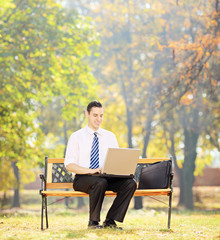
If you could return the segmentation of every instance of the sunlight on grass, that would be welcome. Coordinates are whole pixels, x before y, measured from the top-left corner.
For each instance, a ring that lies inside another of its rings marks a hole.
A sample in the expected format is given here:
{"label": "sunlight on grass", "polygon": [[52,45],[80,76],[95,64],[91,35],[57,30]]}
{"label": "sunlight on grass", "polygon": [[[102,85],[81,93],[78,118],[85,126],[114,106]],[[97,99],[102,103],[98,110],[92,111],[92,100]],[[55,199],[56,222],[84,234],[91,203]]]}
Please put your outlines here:
{"label": "sunlight on grass", "polygon": [[[85,198],[86,206],[79,210],[76,209],[77,199],[71,199],[70,205],[70,209],[65,208],[64,201],[60,201],[56,202],[56,198],[50,198],[48,203],[55,203],[48,206],[49,216],[49,229],[42,231],[40,229],[40,197],[38,191],[24,191],[21,198],[22,208],[16,209],[5,208],[0,211],[0,239],[8,240],[15,239],[37,239],[41,240],[60,239],[92,239],[115,240],[119,239],[126,240],[132,239],[136,240],[145,239],[177,239],[181,240],[202,239],[220,239],[220,211],[219,204],[220,188],[210,188],[209,194],[206,188],[196,188],[202,198],[195,202],[196,207],[196,211],[183,210],[176,208],[178,191],[175,190],[173,205],[174,209],[172,213],[171,222],[171,229],[167,229],[167,206],[149,198],[144,198],[144,208],[139,210],[134,210],[132,201],[124,222],[117,224],[124,229],[122,230],[107,229],[95,230],[87,229],[88,219],[88,198]],[[108,209],[114,198],[107,198],[103,205],[103,209],[100,220],[104,220]]]}
{"label": "sunlight on grass", "polygon": [[[24,214],[19,215],[19,213],[6,216],[1,216],[0,221],[0,238],[3,239],[111,239],[181,239],[219,239],[220,233],[219,227],[220,225],[220,211],[205,213],[193,212],[183,213],[185,212],[173,213],[172,218],[171,229],[166,229],[167,221],[167,216],[165,212],[160,212],[148,210],[134,210],[130,209],[123,224],[119,223],[118,225],[123,227],[123,230],[106,229],[96,230],[87,230],[88,214],[84,213],[81,213],[77,215],[68,213],[69,214],[50,213],[49,218],[49,229],[42,231],[40,229],[40,213]],[[105,218],[103,214],[102,219]]]}

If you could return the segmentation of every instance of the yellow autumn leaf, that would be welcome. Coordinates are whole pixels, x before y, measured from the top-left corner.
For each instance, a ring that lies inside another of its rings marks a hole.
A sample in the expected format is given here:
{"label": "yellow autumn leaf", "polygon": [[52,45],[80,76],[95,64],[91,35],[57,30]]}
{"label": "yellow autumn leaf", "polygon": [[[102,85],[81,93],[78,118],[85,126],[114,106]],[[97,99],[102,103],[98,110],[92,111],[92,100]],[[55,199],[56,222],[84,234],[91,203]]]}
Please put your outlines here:
{"label": "yellow autumn leaf", "polygon": [[157,41],[157,45],[159,50],[162,51],[163,51],[163,46],[158,42],[160,41]]}

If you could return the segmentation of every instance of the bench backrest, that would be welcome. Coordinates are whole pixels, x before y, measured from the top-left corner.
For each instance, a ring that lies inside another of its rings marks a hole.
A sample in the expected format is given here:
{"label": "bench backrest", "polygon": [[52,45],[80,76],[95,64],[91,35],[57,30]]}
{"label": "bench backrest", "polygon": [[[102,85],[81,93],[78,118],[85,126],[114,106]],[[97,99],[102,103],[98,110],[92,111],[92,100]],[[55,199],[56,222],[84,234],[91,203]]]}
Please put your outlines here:
{"label": "bench backrest", "polygon": [[[44,175],[46,179],[46,189],[72,189],[73,187],[73,178],[71,173],[67,171],[66,170],[64,164],[64,158],[51,158],[45,157],[45,175]],[[156,158],[152,159],[146,158],[140,158],[138,164],[151,164],[156,162],[170,160],[170,158]]]}

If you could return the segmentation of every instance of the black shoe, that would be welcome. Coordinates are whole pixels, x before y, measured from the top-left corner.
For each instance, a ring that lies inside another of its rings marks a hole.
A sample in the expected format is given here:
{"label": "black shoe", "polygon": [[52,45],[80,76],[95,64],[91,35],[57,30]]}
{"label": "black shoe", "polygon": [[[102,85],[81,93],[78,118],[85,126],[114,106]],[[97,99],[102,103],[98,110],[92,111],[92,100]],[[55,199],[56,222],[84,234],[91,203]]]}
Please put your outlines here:
{"label": "black shoe", "polygon": [[100,229],[104,227],[98,224],[100,223],[98,221],[94,221],[90,220],[88,224],[88,228],[93,229]]}
{"label": "black shoe", "polygon": [[112,228],[122,230],[122,228],[117,226],[117,225],[114,220],[110,219],[107,218],[103,223],[103,227],[106,228]]}

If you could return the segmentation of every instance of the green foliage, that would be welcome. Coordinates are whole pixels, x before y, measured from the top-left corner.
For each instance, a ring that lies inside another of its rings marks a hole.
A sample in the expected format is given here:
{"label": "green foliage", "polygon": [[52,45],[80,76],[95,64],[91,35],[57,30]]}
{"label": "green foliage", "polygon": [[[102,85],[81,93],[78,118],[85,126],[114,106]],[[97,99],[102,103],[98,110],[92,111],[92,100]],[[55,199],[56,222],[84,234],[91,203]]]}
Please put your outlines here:
{"label": "green foliage", "polygon": [[[44,135],[40,128],[39,107],[48,104],[54,97],[59,96],[61,106],[57,113],[59,121],[70,120],[77,116],[78,106],[84,105],[86,100],[94,95],[96,82],[91,73],[87,63],[85,57],[89,56],[98,43],[96,34],[87,17],[81,17],[74,11],[68,11],[54,1],[49,0],[19,1],[3,1],[0,14],[0,87],[0,114],[1,118],[0,123],[0,160],[1,166],[0,170],[1,174],[5,174],[9,178],[1,178],[1,188],[6,190],[9,186],[13,187],[14,183],[10,179],[13,175],[11,171],[11,163],[16,161],[16,166],[20,171],[22,184],[34,179],[31,171],[45,154],[44,145]],[[60,151],[63,151],[63,147],[59,147]]]}

